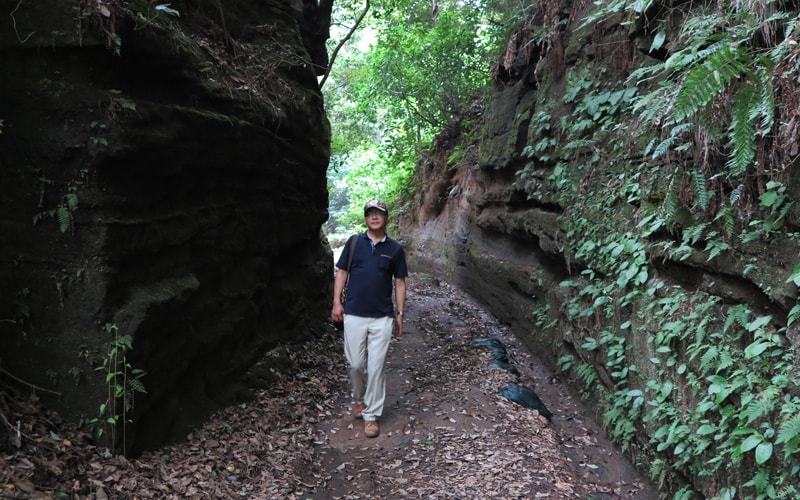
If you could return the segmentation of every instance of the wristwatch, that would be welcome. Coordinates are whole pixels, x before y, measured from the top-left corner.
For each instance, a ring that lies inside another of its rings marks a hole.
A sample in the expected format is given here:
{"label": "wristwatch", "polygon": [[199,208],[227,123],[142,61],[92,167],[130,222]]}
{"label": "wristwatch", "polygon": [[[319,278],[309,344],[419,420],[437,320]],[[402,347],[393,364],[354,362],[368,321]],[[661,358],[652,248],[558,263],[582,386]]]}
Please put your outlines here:
{"label": "wristwatch", "polygon": [[397,315],[402,316],[404,315],[404,312],[403,311],[399,311],[398,310]]}

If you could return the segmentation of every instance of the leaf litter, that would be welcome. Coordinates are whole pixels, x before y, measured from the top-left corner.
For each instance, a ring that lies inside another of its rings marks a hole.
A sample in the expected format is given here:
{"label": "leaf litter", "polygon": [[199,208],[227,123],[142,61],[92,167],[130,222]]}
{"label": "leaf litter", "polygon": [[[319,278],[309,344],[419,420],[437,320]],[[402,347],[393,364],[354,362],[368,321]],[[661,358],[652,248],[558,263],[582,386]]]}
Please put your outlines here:
{"label": "leaf litter", "polygon": [[[504,327],[466,295],[446,283],[418,273],[410,278],[405,336],[392,341],[387,366],[387,398],[378,438],[365,438],[362,421],[353,418],[340,332],[328,326],[313,342],[280,346],[266,354],[252,372],[270,372],[269,383],[253,391],[252,399],[224,409],[182,441],[131,459],[111,455],[91,444],[90,436],[46,409],[35,399],[0,383],[0,498],[140,499],[273,498],[298,499],[445,498],[540,498],[544,499],[605,498],[658,498],[655,491],[605,438],[577,401]],[[537,412],[502,396],[500,391],[515,385],[534,390],[552,412],[552,422]],[[475,339],[498,338],[515,370],[496,365],[494,356]]]}

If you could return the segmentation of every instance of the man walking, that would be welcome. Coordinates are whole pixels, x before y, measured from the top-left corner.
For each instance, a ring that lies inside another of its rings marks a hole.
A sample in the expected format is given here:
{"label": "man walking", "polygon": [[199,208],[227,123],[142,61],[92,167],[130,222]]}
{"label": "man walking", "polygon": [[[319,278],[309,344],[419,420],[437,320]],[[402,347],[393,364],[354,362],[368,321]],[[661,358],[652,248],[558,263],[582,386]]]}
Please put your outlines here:
{"label": "man walking", "polygon": [[[336,322],[344,322],[344,350],[348,365],[353,397],[355,401],[354,417],[364,419],[364,432],[367,437],[377,437],[380,432],[377,420],[382,414],[386,391],[385,362],[392,334],[402,336],[406,289],[407,266],[403,246],[387,236],[388,211],[385,202],[373,198],[364,205],[365,222],[368,228],[365,233],[354,235],[355,245],[346,244],[338,262],[334,283],[333,305],[331,319]],[[341,300],[341,293],[347,281],[347,297],[344,305]],[[396,315],[392,300],[393,278],[397,311]]]}

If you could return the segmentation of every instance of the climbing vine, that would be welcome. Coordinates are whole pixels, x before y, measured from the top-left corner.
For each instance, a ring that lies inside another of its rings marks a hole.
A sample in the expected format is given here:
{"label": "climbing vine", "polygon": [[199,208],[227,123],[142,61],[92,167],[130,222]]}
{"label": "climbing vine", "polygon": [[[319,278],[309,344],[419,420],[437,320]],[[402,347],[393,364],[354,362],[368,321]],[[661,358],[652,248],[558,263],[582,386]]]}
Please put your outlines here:
{"label": "climbing vine", "polygon": [[725,297],[719,285],[709,281],[692,287],[676,282],[659,269],[690,262],[697,267],[738,259],[743,263],[742,278],[752,283],[755,291],[769,297],[785,282],[800,286],[800,264],[789,277],[767,276],[749,246],[797,240],[790,218],[794,206],[785,173],[796,157],[780,143],[797,141],[786,133],[797,104],[786,99],[798,83],[798,13],[781,11],[782,3],[768,2],[754,10],[739,1],[674,7],[666,23],[653,2],[623,1],[600,3],[582,26],[615,18],[636,27],[650,40],[653,63],[633,70],[626,82],[601,83],[604,67],[576,67],[568,71],[561,106],[542,101],[531,117],[528,145],[522,154],[530,160],[517,174],[515,185],[532,199],[565,207],[562,217],[563,251],[571,277],[560,284],[565,301],[559,312],[541,306],[533,312],[538,324],[565,339],[558,365],[600,407],[608,432],[626,449],[649,447],[652,479],[679,498],[690,498],[700,489],[711,498],[795,498],[800,492],[800,404],[796,349],[787,338],[800,315],[800,304],[794,305],[785,317],[738,298]]}

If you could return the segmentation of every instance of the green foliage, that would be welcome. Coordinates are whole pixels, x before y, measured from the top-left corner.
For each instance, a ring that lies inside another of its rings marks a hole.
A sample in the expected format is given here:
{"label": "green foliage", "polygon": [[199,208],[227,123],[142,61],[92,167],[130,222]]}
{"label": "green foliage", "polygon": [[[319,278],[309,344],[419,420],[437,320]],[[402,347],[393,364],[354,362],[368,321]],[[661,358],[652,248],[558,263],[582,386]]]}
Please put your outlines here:
{"label": "green foliage", "polygon": [[[562,208],[563,252],[573,276],[561,284],[566,301],[558,319],[565,325],[564,338],[576,352],[563,353],[558,364],[602,410],[608,431],[624,449],[647,435],[657,453],[652,463],[653,479],[661,485],[671,481],[671,471],[720,486],[714,498],[795,498],[800,471],[800,430],[794,348],[786,339],[786,327],[780,320],[705,292],[669,286],[654,274],[653,260],[708,262],[741,255],[738,243],[786,237],[785,230],[793,202],[783,182],[787,165],[758,164],[777,132],[778,98],[776,68],[785,66],[789,51],[769,30],[794,34],[798,16],[780,12],[778,3],[770,2],[771,8],[748,13],[740,2],[730,11],[693,4],[679,5],[671,22],[681,22],[677,38],[664,26],[638,16],[646,9],[646,2],[601,2],[595,20],[614,15],[653,28],[653,49],[667,53],[665,60],[634,71],[630,79],[617,85],[597,83],[603,68],[569,70],[562,102],[567,108],[542,105],[533,113],[525,155],[530,162],[518,171],[515,186],[537,200],[552,200]],[[636,367],[630,360],[631,342],[639,349],[646,339],[651,354],[648,367]],[[761,277],[757,262],[750,262],[743,274],[768,295],[773,284]],[[787,318],[788,326],[800,319],[800,305],[793,306]],[[690,486],[677,491],[674,498],[691,498],[695,493]],[[786,281],[800,287],[800,264]],[[633,123],[639,136],[620,146],[630,136]]]}
{"label": "green foliage", "polygon": [[[371,13],[355,33],[350,43],[341,49],[323,91],[332,130],[331,159],[329,178],[331,205],[328,233],[345,232],[362,223],[360,208],[366,198],[381,196],[392,202],[396,196],[413,194],[409,181],[420,152],[429,148],[432,140],[463,108],[466,103],[489,84],[488,68],[505,40],[497,38],[497,33],[510,31],[517,25],[507,20],[524,18],[530,8],[508,0],[483,0],[478,2],[440,1],[432,11],[430,2],[421,0],[371,1]],[[338,43],[337,33],[348,33],[354,22],[354,14],[364,9],[362,3],[349,1],[334,5],[333,45]]]}
{"label": "green foliage", "polygon": [[[130,99],[122,95],[122,92],[116,89],[109,89],[109,93],[111,94],[111,108],[117,108],[123,110],[136,111],[136,104]],[[116,112],[116,109],[112,109],[111,112],[112,114]]]}
{"label": "green foliage", "polygon": [[581,29],[589,25],[601,22],[610,17],[616,15],[622,15],[625,23],[630,23],[632,19],[644,14],[647,9],[653,4],[653,0],[612,0],[607,2],[602,2],[602,8],[596,10],[584,18],[580,27]]}
{"label": "green foliage", "polygon": [[[74,213],[78,207],[78,200],[77,196],[73,191],[64,195],[61,202],[54,208],[50,210],[36,214],[33,218],[33,225],[38,224],[43,218],[48,217],[54,218],[58,224],[59,231],[63,233],[74,230]],[[70,190],[75,191],[73,186]]]}
{"label": "green foliage", "polygon": [[128,8],[135,13],[138,19],[146,25],[152,23],[157,20],[163,15],[179,17],[180,15],[179,11],[171,8],[169,3],[161,3],[157,0],[129,0],[128,4]]}
{"label": "green foliage", "polygon": [[697,64],[691,67],[675,97],[668,124],[677,124],[694,115],[700,110],[707,106],[724,91],[733,79],[745,73],[751,62],[747,53],[742,46],[733,46],[725,41],[720,41],[707,50],[708,56],[702,64]]}
{"label": "green foliage", "polygon": [[[626,332],[635,325],[630,319],[620,322],[617,331],[608,329],[584,337],[579,349],[605,364],[613,390],[605,392],[605,424],[623,448],[631,445],[643,421],[657,450],[665,454],[675,469],[683,469],[695,476],[727,475],[748,462],[756,473],[740,487],[751,488],[757,498],[793,495],[792,479],[800,470],[800,425],[795,417],[800,398],[787,395],[794,363],[794,351],[774,328],[771,316],[756,316],[743,304],[730,308],[723,321],[718,321],[719,298],[698,292],[691,295],[678,288],[664,288],[662,284],[648,284],[648,244],[629,231],[624,233],[597,224],[618,198],[620,192],[636,190],[612,183],[584,197],[584,205],[576,212],[596,214],[594,219],[572,218],[566,236],[568,244],[576,249],[573,257],[586,265],[579,280],[565,281],[562,286],[574,292],[565,312],[572,326],[591,333],[599,314],[608,321],[621,317],[637,296],[647,295],[648,311],[640,315],[634,335],[647,337],[654,348],[651,362],[658,370],[644,382],[644,390],[631,384],[631,375],[639,372],[626,359]],[[589,363],[575,365],[575,356],[563,356],[559,363],[563,370],[573,370],[583,388],[599,382]],[[684,245],[694,245],[705,238],[714,257],[713,234],[704,223],[684,230]],[[774,455],[782,445],[783,461],[791,465],[785,473],[774,467]],[[762,204],[780,203],[779,186],[771,186],[775,194],[762,198]],[[664,469],[654,469],[654,480],[665,481]],[[643,220],[639,229],[649,226]]]}
{"label": "green foliage", "polygon": [[380,87],[365,88],[364,105],[380,104],[391,115],[416,128],[407,127],[412,135],[408,139],[420,138],[424,141],[443,128],[452,116],[460,111],[468,97],[489,83],[487,69],[490,63],[486,40],[482,34],[482,12],[471,5],[454,2],[441,2],[436,16],[420,16],[417,12],[396,10],[379,20],[375,45],[366,58],[368,70],[367,77],[370,82],[380,82]]}
{"label": "green foliage", "polygon": [[[775,440],[775,417],[779,415],[794,415],[800,399],[788,396],[779,398],[789,383],[794,354],[785,344],[780,335],[770,332],[772,318],[768,316],[755,317],[749,309],[742,305],[731,308],[723,323],[716,321],[710,311],[716,307],[717,298],[700,294],[688,296],[674,288],[672,294],[652,304],[650,312],[656,322],[673,327],[652,338],[659,356],[652,361],[666,368],[660,372],[665,378],[682,357],[695,362],[678,366],[676,371],[682,378],[680,387],[692,388],[691,393],[678,393],[672,381],[649,381],[648,391],[655,396],[651,409],[644,418],[645,422],[661,426],[652,435],[660,450],[672,450],[676,467],[686,466],[693,474],[701,476],[713,475],[747,460],[757,466],[768,464],[776,445],[794,438],[791,419],[785,419],[779,427],[787,430],[783,440]],[[771,475],[768,469],[757,469],[755,478],[742,486],[754,486],[757,496],[770,495],[763,478]],[[798,468],[797,457],[790,452],[784,458]],[[683,346],[684,354],[680,356],[676,346]],[[742,340],[751,337],[742,350]],[[692,413],[686,415],[687,406]]]}
{"label": "green foliage", "polygon": [[[760,19],[758,13],[744,10],[727,13],[717,11],[706,12],[699,8],[699,12],[687,13],[672,53],[666,61],[641,68],[632,73],[630,81],[642,83],[652,79],[659,82],[651,92],[638,100],[634,107],[639,112],[642,123],[663,123],[668,134],[655,151],[654,158],[660,157],[673,147],[677,151],[693,146],[709,149],[713,144],[725,144],[730,152],[725,175],[734,179],[742,176],[754,165],[760,139],[766,137],[773,132],[776,107],[775,91],[773,87],[774,69],[785,55],[785,48],[765,51],[753,40],[773,40],[772,25],[788,17],[788,13],[778,12]],[[722,118],[720,107],[714,104],[725,97],[731,103],[729,116]],[[689,128],[703,133],[687,136],[682,134]],[[720,130],[719,123],[729,123],[728,129]],[[701,136],[705,142],[693,144]]]}
{"label": "green foliage", "polygon": [[[380,156],[384,151],[367,147],[356,149],[347,154],[345,166],[334,175],[329,170],[330,213],[336,224],[329,222],[328,229],[329,234],[342,235],[361,229],[364,223],[363,205],[368,200],[376,197],[387,200],[395,200],[408,191],[411,176],[413,172],[413,163],[409,160],[394,166],[390,163],[390,159]],[[390,217],[395,216],[398,205],[390,202]]]}
{"label": "green foliage", "polygon": [[769,181],[766,185],[766,191],[759,196],[759,205],[763,209],[764,218],[751,220],[748,226],[752,229],[740,235],[740,239],[744,242],[751,241],[758,238],[767,238],[775,235],[781,230],[786,216],[794,204],[790,199],[785,186],[781,183],[777,181]]}
{"label": "green foliage", "polygon": [[100,365],[96,370],[105,373],[105,383],[107,387],[107,400],[100,405],[97,416],[85,422],[95,429],[98,437],[102,437],[108,429],[112,446],[117,446],[117,432],[118,426],[122,434],[122,450],[126,450],[126,425],[129,421],[128,416],[134,405],[134,397],[136,393],[147,393],[140,379],[146,374],[141,370],[133,368],[128,361],[127,354],[132,348],[132,337],[128,335],[120,335],[118,326],[113,324],[105,324],[104,331],[112,336],[107,354]]}

